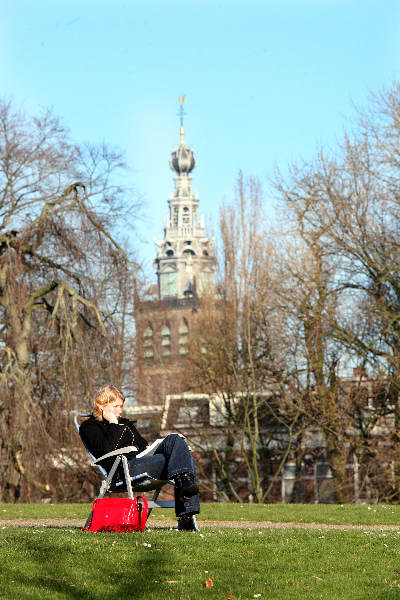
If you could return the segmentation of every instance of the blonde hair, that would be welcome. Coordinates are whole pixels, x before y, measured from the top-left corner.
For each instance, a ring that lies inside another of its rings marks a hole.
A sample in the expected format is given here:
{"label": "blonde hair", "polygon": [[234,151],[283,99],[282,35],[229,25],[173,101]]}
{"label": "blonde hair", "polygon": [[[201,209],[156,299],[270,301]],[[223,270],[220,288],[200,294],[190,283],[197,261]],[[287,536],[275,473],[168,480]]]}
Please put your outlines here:
{"label": "blonde hair", "polygon": [[113,402],[117,400],[122,400],[123,404],[125,402],[125,398],[122,393],[119,389],[112,385],[106,385],[98,390],[94,398],[93,403],[93,414],[96,420],[103,420],[102,409],[108,404]]}

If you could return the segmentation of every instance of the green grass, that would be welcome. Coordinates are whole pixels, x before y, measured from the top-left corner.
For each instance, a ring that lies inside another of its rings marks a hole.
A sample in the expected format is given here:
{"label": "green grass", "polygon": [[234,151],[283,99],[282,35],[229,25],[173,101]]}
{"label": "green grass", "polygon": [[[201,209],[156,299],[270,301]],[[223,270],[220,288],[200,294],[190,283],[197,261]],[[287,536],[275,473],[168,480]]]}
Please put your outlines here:
{"label": "green grass", "polygon": [[[314,599],[365,600],[395,599],[400,597],[400,533],[379,531],[295,530],[204,529],[201,535],[154,528],[143,533],[113,534],[83,533],[78,529],[25,528],[9,527],[0,531],[0,596],[2,600],[37,599],[87,599],[200,600],[204,599],[239,600],[258,598],[272,600]],[[206,580],[212,580],[212,587],[206,587]]]}
{"label": "green grass", "polygon": [[[201,534],[184,533],[152,526],[151,518],[145,533],[112,534],[84,533],[77,527],[54,528],[45,526],[25,527],[1,526],[0,531],[0,600],[30,599],[81,600],[113,599],[156,600],[201,600],[205,598],[225,600],[250,600],[254,598],[273,600],[325,600],[379,600],[400,598],[400,532],[367,528],[374,525],[398,525],[400,521],[400,506],[382,505],[269,505],[203,504],[199,522],[201,528],[201,520],[244,521],[298,522],[324,524],[363,524],[361,530],[292,529],[249,529],[244,526],[224,529],[222,525],[202,529]],[[70,518],[85,521],[90,509],[90,504],[0,504],[0,519],[20,519]],[[152,518],[172,518],[173,511],[160,510],[152,512]],[[206,580],[212,581],[212,587],[206,587]]]}
{"label": "green grass", "polygon": [[[241,520],[283,522],[296,522],[338,524],[385,525],[400,525],[400,505],[291,505],[273,504],[269,505],[241,504],[204,503],[201,507],[201,513],[198,520]],[[85,520],[90,510],[90,504],[0,504],[0,519],[34,518],[68,518]],[[173,511],[156,510],[152,512],[151,518],[157,519],[173,517]]]}

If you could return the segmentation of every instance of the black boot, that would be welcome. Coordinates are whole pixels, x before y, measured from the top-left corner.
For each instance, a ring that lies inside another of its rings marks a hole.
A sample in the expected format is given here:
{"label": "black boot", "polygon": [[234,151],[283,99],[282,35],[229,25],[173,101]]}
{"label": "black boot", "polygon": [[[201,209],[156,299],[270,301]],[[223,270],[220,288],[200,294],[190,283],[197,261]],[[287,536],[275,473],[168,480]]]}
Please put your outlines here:
{"label": "black boot", "polygon": [[195,516],[191,514],[186,514],[178,518],[178,530],[181,531],[191,531],[198,532],[199,530],[197,526],[197,524]]}
{"label": "black boot", "polygon": [[178,493],[179,499],[183,502],[187,501],[191,497],[199,493],[199,488],[194,478],[193,474],[187,472],[179,474],[173,477]]}

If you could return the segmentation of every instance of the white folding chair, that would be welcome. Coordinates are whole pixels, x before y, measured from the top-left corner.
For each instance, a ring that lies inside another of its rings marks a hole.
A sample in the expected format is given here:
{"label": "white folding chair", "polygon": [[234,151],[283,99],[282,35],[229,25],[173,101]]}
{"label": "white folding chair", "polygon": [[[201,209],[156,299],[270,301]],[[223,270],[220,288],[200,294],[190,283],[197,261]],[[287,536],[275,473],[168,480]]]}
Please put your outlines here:
{"label": "white folding chair", "polygon": [[[154,508],[175,508],[175,501],[158,501],[159,494],[163,486],[167,484],[174,486],[173,481],[157,479],[145,472],[132,477],[129,472],[128,461],[126,455],[135,450],[132,446],[121,448],[106,454],[96,459],[90,452],[83,442],[82,438],[79,436],[82,442],[91,459],[91,465],[98,468],[103,478],[97,498],[103,498],[106,493],[115,492],[127,492],[130,499],[133,499],[133,493],[144,493],[150,491],[154,492],[152,498],[148,502],[148,517]],[[116,457],[109,473],[99,464],[99,461],[114,456]],[[79,413],[74,415],[74,424],[79,435],[80,423],[80,419],[92,416],[86,413]],[[113,478],[122,460],[124,478],[113,483]]]}

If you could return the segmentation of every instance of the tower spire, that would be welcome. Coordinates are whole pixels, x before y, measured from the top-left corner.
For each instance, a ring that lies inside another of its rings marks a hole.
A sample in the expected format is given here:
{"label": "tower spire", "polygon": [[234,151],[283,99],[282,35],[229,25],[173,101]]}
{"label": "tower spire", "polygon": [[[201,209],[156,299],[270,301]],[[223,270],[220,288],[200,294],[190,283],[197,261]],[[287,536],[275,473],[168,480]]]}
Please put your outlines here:
{"label": "tower spire", "polygon": [[184,117],[186,114],[184,111],[185,94],[183,96],[179,98],[179,105],[180,103],[179,110],[180,108],[178,115],[180,118],[180,139],[182,143],[184,139]]}

